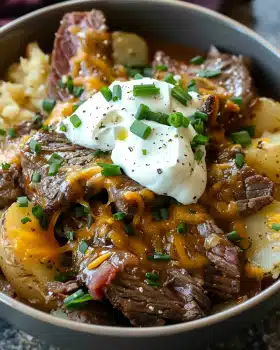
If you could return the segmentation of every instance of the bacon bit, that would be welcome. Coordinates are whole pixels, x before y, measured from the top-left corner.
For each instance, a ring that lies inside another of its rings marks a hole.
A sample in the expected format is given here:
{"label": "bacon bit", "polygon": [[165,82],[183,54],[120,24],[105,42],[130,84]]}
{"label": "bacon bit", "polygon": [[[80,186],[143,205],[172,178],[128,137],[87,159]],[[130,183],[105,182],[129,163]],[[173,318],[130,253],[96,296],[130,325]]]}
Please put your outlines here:
{"label": "bacon bit", "polygon": [[112,255],[112,252],[108,252],[100,256],[90,263],[87,268],[90,270],[91,270],[99,266]]}

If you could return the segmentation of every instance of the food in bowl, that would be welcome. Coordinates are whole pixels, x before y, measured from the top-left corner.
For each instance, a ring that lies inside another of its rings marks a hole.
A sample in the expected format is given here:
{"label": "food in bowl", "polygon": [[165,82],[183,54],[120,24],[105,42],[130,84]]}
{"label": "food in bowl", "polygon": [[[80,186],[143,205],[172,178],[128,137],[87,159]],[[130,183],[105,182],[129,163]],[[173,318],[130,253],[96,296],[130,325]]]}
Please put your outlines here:
{"label": "food in bowl", "polygon": [[243,57],[220,52],[213,46],[208,52],[182,61],[162,51],[153,52],[153,45],[135,33],[109,32],[103,12],[97,10],[65,14],[56,35],[51,59],[33,42],[28,47],[27,56],[8,70],[7,81],[1,83],[1,179],[0,183],[1,205],[0,265],[2,270],[1,289],[17,299],[58,316],[93,324],[148,327],[190,321],[205,317],[219,308],[238,304],[259,293],[279,276],[279,251],[280,211],[278,189],[279,103],[271,99],[258,96],[247,60]]}

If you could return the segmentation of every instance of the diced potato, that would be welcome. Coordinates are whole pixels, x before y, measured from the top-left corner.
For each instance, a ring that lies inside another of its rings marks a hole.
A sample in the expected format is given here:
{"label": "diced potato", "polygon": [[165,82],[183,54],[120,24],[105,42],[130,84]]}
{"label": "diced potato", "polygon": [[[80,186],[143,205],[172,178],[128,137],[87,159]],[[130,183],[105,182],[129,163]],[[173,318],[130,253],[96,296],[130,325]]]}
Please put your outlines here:
{"label": "diced potato", "polygon": [[280,184],[280,132],[275,133],[271,133],[265,132],[261,138],[254,139],[251,145],[247,150],[246,157],[246,162],[260,173],[264,174],[268,177],[275,182]]}
{"label": "diced potato", "polygon": [[124,65],[133,66],[143,66],[148,64],[148,46],[143,38],[134,33],[120,32],[113,32],[112,36],[113,56],[115,63]]}
{"label": "diced potato", "polygon": [[251,247],[246,252],[246,256],[250,263],[256,266],[253,270],[253,273],[258,268],[262,269],[264,273],[271,274],[273,278],[277,278],[280,273],[280,231],[272,230],[272,224],[276,223],[280,223],[280,202],[274,202],[257,213],[245,219],[244,220],[245,227],[250,240],[252,243]]}
{"label": "diced potato", "polygon": [[276,132],[274,131],[280,130],[280,103],[268,98],[263,97],[261,98],[257,98],[251,106],[251,114],[253,119],[253,123],[256,127],[255,131],[257,137],[261,136],[265,131],[272,132]]}

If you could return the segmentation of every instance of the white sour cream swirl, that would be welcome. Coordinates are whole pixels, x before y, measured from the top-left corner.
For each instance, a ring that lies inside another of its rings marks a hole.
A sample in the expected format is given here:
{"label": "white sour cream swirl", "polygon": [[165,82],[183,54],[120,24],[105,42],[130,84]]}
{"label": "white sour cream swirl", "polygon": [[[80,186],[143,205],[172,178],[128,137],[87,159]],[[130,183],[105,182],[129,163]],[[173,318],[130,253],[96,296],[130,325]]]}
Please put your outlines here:
{"label": "white sour cream swirl", "polygon": [[[183,204],[195,203],[205,190],[207,178],[205,159],[205,146],[200,147],[204,154],[200,162],[196,161],[190,144],[196,133],[192,126],[176,128],[145,120],[143,122],[151,127],[152,131],[146,141],[129,131],[130,127],[135,120],[135,114],[141,103],[145,104],[154,112],[161,112],[167,114],[175,112],[182,112],[185,117],[192,115],[201,105],[201,100],[198,94],[194,92],[190,92],[192,99],[188,106],[184,106],[171,96],[172,85],[165,82],[147,78],[122,82],[116,81],[109,87],[112,91],[114,85],[119,84],[122,89],[122,100],[107,102],[100,92],[96,93],[81,105],[74,113],[81,119],[81,125],[75,129],[68,116],[63,122],[67,129],[65,135],[71,142],[88,148],[106,151],[112,151],[111,157],[113,162],[121,167],[127,176],[156,193],[170,196]],[[140,84],[153,84],[160,89],[160,94],[148,97],[133,97],[133,86]]]}

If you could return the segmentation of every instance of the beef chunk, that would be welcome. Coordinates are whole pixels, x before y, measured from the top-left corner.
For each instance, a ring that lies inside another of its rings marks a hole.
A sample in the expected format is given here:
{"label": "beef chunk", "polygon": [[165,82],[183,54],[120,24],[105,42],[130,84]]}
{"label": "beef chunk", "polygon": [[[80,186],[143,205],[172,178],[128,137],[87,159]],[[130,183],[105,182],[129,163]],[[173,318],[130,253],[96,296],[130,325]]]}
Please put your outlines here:
{"label": "beef chunk", "polygon": [[[49,81],[48,92],[50,97],[57,99],[64,100],[69,97],[69,93],[64,89],[59,88],[58,81],[65,75],[73,75],[75,69],[78,75],[83,76],[93,75],[106,83],[107,79],[106,73],[101,70],[95,60],[101,57],[105,62],[110,54],[110,36],[107,32],[106,20],[102,12],[98,10],[93,10],[90,12],[74,12],[65,14],[62,20],[55,39],[52,55],[51,71]],[[79,68],[73,63],[72,58],[77,55],[80,49],[83,49],[85,56],[80,64]]]}
{"label": "beef chunk", "polygon": [[48,289],[50,294],[56,297],[63,298],[63,299],[67,296],[73,293],[77,290],[79,289],[79,284],[74,280],[70,280],[70,281],[63,283],[65,282],[58,282],[60,281],[53,282],[49,282],[48,285]]}
{"label": "beef chunk", "polygon": [[161,79],[166,73],[163,74],[156,69],[156,66],[161,65],[167,66],[168,68],[168,72],[169,72],[175,75],[186,73],[188,69],[188,67],[185,63],[171,58],[162,51],[157,51],[155,54],[152,64],[153,68],[153,74],[156,80],[157,79]]}
{"label": "beef chunk", "polygon": [[205,222],[198,225],[198,231],[206,240],[206,242],[215,236],[215,243],[213,247],[210,243],[210,248],[205,243],[206,255],[210,263],[206,270],[205,277],[205,288],[211,293],[224,299],[229,299],[238,294],[240,290],[240,280],[241,272],[240,274],[241,266],[239,256],[239,249],[235,246],[224,236],[223,231],[218,228],[213,221],[208,220]]}
{"label": "beef chunk", "polygon": [[23,194],[23,191],[20,185],[21,177],[21,172],[20,168],[16,165],[12,164],[8,170],[4,170],[0,167],[0,208],[3,208],[10,205],[11,204],[15,201],[16,201],[17,197]]}
{"label": "beef chunk", "polygon": [[240,216],[247,216],[255,213],[273,201],[274,189],[274,183],[266,177],[259,174],[252,168],[244,164],[240,170],[235,166],[235,158],[237,153],[242,153],[242,150],[238,145],[224,150],[218,154],[216,162],[211,165],[208,172],[208,183],[206,193],[200,200],[210,207],[212,216],[231,220]]}

